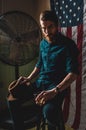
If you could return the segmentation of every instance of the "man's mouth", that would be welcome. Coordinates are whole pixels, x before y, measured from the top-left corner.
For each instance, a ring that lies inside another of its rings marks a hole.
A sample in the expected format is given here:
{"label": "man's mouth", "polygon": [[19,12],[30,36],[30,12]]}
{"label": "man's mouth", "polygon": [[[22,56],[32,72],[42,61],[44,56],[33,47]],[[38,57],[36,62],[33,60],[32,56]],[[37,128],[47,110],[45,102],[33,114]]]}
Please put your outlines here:
{"label": "man's mouth", "polygon": [[50,37],[50,39],[53,35],[52,34],[48,34],[47,36],[46,34],[46,37]]}

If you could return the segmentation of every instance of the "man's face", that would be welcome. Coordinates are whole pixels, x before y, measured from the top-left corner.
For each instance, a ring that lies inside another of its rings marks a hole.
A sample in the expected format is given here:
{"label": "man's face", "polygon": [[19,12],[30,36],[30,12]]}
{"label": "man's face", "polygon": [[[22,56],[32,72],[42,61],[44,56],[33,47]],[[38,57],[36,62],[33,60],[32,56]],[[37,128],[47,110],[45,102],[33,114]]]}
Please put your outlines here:
{"label": "man's face", "polygon": [[40,20],[40,23],[43,35],[46,40],[51,43],[54,41],[55,36],[57,32],[57,27],[54,22],[50,21],[46,20],[48,21],[44,21]]}

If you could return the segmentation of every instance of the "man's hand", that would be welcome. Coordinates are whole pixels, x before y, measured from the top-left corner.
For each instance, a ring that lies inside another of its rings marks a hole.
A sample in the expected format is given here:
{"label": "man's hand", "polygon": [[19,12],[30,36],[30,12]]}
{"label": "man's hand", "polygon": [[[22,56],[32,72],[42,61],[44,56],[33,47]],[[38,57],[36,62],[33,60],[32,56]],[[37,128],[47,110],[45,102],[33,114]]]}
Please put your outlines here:
{"label": "man's hand", "polygon": [[28,86],[30,83],[30,82],[29,78],[20,76],[18,80],[17,80],[20,85],[25,84]]}
{"label": "man's hand", "polygon": [[54,98],[54,97],[57,93],[56,94],[56,89],[55,88],[50,90],[44,91],[43,91],[37,95],[36,99],[35,97],[36,104],[41,105],[45,104],[47,101],[53,98]]}

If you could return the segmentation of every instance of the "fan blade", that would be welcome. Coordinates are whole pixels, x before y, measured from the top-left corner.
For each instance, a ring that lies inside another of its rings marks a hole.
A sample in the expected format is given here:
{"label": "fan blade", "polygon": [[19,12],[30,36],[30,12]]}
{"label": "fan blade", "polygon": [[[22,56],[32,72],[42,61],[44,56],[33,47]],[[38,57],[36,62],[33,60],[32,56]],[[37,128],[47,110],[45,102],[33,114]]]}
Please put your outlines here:
{"label": "fan blade", "polygon": [[27,41],[31,41],[32,39],[35,40],[39,38],[39,30],[37,29],[26,33],[21,34],[22,41],[27,42]]}
{"label": "fan blade", "polygon": [[12,38],[13,39],[15,35],[15,34],[8,24],[7,25],[7,21],[2,17],[0,17],[0,29],[3,30],[4,30],[4,32],[8,34],[10,38]]}

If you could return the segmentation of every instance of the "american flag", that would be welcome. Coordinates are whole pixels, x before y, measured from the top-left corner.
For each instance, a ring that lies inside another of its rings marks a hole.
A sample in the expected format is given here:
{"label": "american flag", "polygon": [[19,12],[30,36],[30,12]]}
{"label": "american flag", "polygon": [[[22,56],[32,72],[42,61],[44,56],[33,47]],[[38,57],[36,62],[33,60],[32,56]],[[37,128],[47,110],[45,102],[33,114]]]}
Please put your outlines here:
{"label": "american flag", "polygon": [[77,79],[78,80],[74,81],[70,87],[69,93],[65,100],[63,109],[65,121],[69,126],[75,130],[86,130],[86,100],[85,102],[86,94],[86,0],[50,0],[51,9],[56,12],[57,15],[59,20],[60,25],[59,30],[60,31],[65,35],[69,37],[74,40],[78,47],[80,52],[79,58],[79,62],[80,66],[79,68],[80,74]]}

